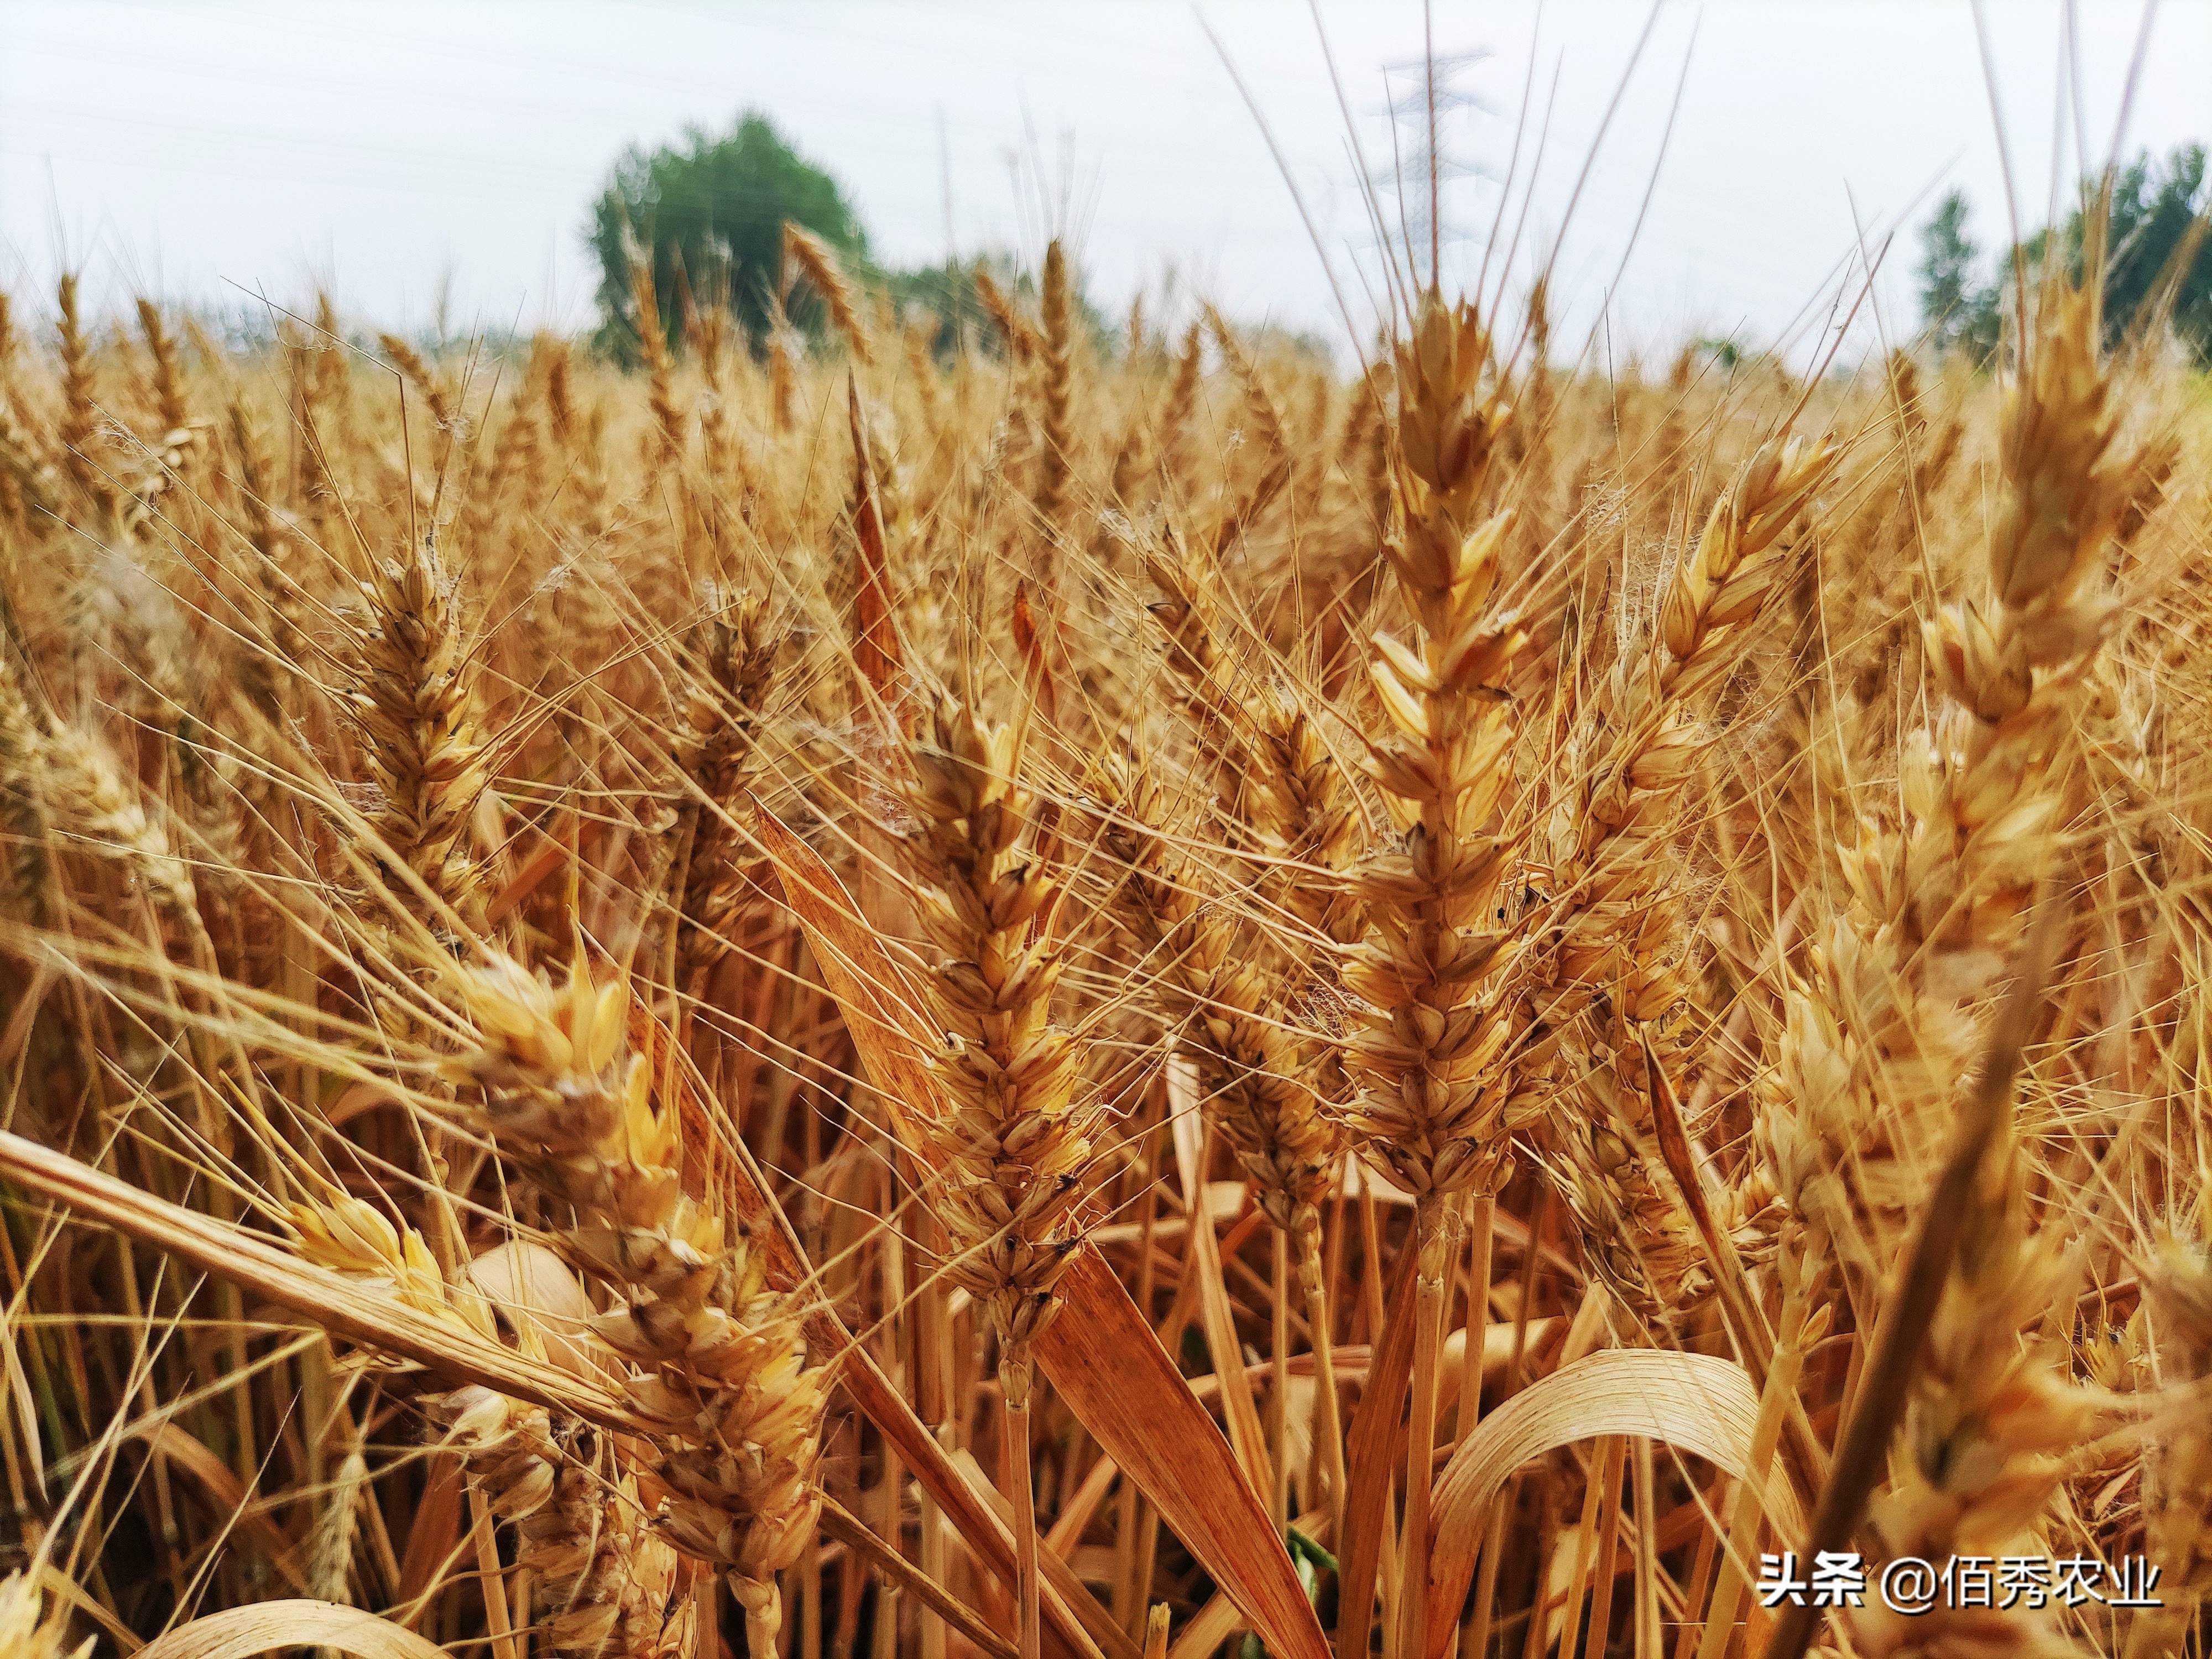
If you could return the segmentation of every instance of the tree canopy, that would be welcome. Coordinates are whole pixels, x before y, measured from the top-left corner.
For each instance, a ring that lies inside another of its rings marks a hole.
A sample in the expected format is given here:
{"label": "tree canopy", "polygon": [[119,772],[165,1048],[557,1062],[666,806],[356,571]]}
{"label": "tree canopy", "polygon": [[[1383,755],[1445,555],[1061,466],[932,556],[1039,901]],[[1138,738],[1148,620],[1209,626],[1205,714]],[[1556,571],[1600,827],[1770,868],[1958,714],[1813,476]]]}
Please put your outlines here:
{"label": "tree canopy", "polygon": [[[598,346],[626,365],[635,362],[638,339],[631,273],[633,250],[650,258],[659,314],[672,349],[679,349],[684,285],[696,305],[726,304],[756,340],[769,327],[781,270],[783,223],[793,221],[826,241],[850,275],[880,289],[903,315],[933,314],[939,324],[939,350],[949,350],[960,337],[991,337],[988,313],[978,299],[975,272],[984,267],[1004,292],[1033,304],[1036,278],[1005,250],[908,269],[882,269],[871,258],[869,237],[855,208],[834,175],[802,156],[765,116],[750,111],[720,138],[696,126],[687,131],[683,146],[626,151],[592,207],[586,238],[599,265]],[[818,332],[825,319],[817,297],[803,283],[789,297],[789,321],[806,332]],[[1078,281],[1076,313],[1094,337],[1105,338],[1110,328]]]}
{"label": "tree canopy", "polygon": [[757,334],[766,328],[781,258],[783,223],[792,220],[820,237],[848,260],[865,264],[868,240],[856,211],[836,178],[801,155],[764,115],[748,112],[725,137],[691,128],[683,146],[629,150],[618,161],[592,210],[587,238],[599,264],[600,345],[626,361],[635,355],[637,334],[630,289],[629,246],[643,247],[652,262],[660,316],[672,339],[680,325],[678,266],[701,297],[725,297],[743,325]]}
{"label": "tree canopy", "polygon": [[[2112,178],[2103,296],[2107,342],[2116,343],[2166,308],[2173,331],[2200,366],[2212,366],[2212,252],[2204,233],[2208,205],[2205,148],[2195,143],[2180,146],[2160,161],[2144,152]],[[2055,233],[2046,226],[2016,245],[1984,276],[1979,247],[1968,228],[1969,207],[1963,192],[1954,190],[1943,199],[1920,231],[1919,295],[1923,323],[1937,349],[1965,349],[1984,362],[1995,354],[2002,336],[2005,293],[2019,268],[2032,280],[2058,248],[2070,279],[2082,281],[2089,253],[2091,216],[2101,205],[2095,198],[2075,209]]]}

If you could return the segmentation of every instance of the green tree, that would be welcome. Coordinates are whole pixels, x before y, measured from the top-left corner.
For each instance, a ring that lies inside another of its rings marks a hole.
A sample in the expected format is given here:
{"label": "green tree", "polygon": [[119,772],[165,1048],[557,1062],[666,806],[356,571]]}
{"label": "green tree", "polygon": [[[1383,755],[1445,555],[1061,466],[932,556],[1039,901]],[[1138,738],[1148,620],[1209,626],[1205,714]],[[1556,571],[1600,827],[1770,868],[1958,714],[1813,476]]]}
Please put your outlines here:
{"label": "green tree", "polygon": [[1922,257],[1918,270],[1921,313],[1931,342],[1939,353],[1964,347],[1985,358],[1996,345],[1996,286],[1977,283],[1975,271],[1981,251],[1968,228],[1969,204],[1963,191],[1954,189],[1943,199],[1920,233]]}
{"label": "green tree", "polygon": [[[679,328],[678,267],[699,299],[724,298],[744,326],[757,336],[766,327],[781,261],[782,224],[788,219],[811,231],[857,265],[866,261],[867,239],[855,210],[836,178],[801,156],[765,116],[749,112],[722,137],[691,127],[681,148],[631,149],[617,162],[592,210],[586,236],[600,270],[599,345],[625,363],[636,357],[637,325],[631,297],[629,250],[634,243],[650,255],[659,313],[673,343]],[[808,295],[797,301],[793,322],[813,327],[818,307]]]}
{"label": "green tree", "polygon": [[2017,270],[2032,283],[2056,246],[2063,250],[2068,275],[2077,283],[2084,278],[2093,214],[2106,210],[2104,297],[2105,326],[2108,344],[2163,318],[2200,365],[2212,366],[2212,249],[2205,236],[2208,201],[2205,148],[2193,143],[2179,148],[2160,161],[2144,153],[2112,177],[2108,198],[2093,194],[2057,231],[2040,228],[2014,247],[1988,283],[1975,282],[1977,248],[1966,228],[1966,203],[1959,191],[1947,196],[1921,230],[1920,297],[1923,320],[1938,349],[1965,349],[1985,362],[1998,347],[2002,313]]}
{"label": "green tree", "polygon": [[[2206,150],[2201,143],[2179,147],[2159,166],[2144,154],[2113,182],[2105,295],[2107,335],[2115,341],[2170,299],[2172,326],[2200,364],[2212,364],[2212,252],[2204,240]],[[2075,272],[2081,270],[2084,242],[2084,216],[2078,210],[2069,223],[2068,243]]]}

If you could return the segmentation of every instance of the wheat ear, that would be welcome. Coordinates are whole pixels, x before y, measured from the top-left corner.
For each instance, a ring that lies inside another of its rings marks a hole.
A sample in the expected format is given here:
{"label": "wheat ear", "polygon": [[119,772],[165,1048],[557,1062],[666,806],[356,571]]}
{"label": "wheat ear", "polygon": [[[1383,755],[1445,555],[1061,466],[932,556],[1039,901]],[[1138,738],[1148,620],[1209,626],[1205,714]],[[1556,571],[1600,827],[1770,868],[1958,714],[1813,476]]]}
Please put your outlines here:
{"label": "wheat ear", "polygon": [[[1668,578],[1657,616],[1639,647],[1624,653],[1608,677],[1580,750],[1589,757],[1552,814],[1547,876],[1557,895],[1539,947],[1522,954],[1518,977],[1528,986],[1527,1024],[1516,1057],[1517,1092],[1549,1112],[1568,1160],[1563,1190],[1591,1247],[1589,1258],[1631,1315],[1650,1328],[1695,1311],[1713,1290],[1698,1233],[1671,1180],[1659,1174],[1639,1030],[1661,1021],[1690,996],[1676,841],[1686,787],[1711,734],[1696,715],[1695,701],[1735,670],[1759,622],[1784,589],[1795,552],[1790,533],[1839,457],[1832,444],[1764,445],[1740,471]],[[1660,1031],[1662,1060],[1684,1045]]]}
{"label": "wheat ear", "polygon": [[649,465],[656,474],[675,467],[685,447],[684,416],[673,395],[674,364],[658,301],[653,259],[644,249],[633,244],[629,250],[629,277],[640,351],[647,372],[647,408],[653,418],[653,432],[648,446]]}
{"label": "wheat ear", "polygon": [[1048,526],[1058,523],[1072,475],[1072,453],[1075,440],[1070,416],[1073,376],[1073,307],[1071,280],[1064,246],[1057,238],[1048,246],[1042,282],[1042,355],[1039,370],[1038,392],[1041,410],[1038,471],[1034,501],[1040,520]]}
{"label": "wheat ear", "polygon": [[[631,1518],[639,1510],[634,1492],[610,1497],[606,1459],[594,1431],[473,1383],[421,1401],[493,1516],[515,1526],[515,1567],[531,1576],[532,1603],[553,1651],[578,1659],[657,1659],[665,1651],[663,1610],[652,1605],[643,1588],[659,1577],[644,1558],[666,1547],[641,1536]],[[396,1227],[374,1206],[343,1194],[329,1201],[295,1204],[289,1216],[302,1259],[387,1290],[409,1305],[478,1339],[497,1340],[490,1309],[479,1296],[455,1296],[443,1280],[428,1246],[415,1231]]]}
{"label": "wheat ear", "polygon": [[979,261],[973,269],[972,281],[976,298],[1005,343],[1008,355],[1018,365],[1027,365],[1044,349],[1044,343],[1036,329],[991,274],[988,264]]}
{"label": "wheat ear", "polygon": [[466,875],[470,817],[489,781],[489,759],[482,734],[475,649],[463,633],[459,586],[449,578],[432,539],[427,537],[393,560],[372,557],[354,645],[354,684],[345,706],[378,795],[374,826],[387,848],[435,902],[428,907],[412,883],[404,884],[394,896],[442,934],[447,926],[440,908],[467,917],[476,896]]}
{"label": "wheat ear", "polygon": [[629,1402],[662,1432],[658,1474],[671,1494],[662,1528],[676,1547],[721,1570],[744,1612],[754,1659],[772,1655],[782,1614],[776,1575],[795,1563],[812,1534],[821,1506],[818,1468],[826,1376],[808,1364],[797,1309],[768,1288],[766,1249],[684,1195],[676,1108],[654,1102],[649,1070],[627,1041],[634,1000],[626,975],[597,981],[581,959],[558,987],[505,957],[458,970],[460,1000],[480,1033],[477,1045],[449,1063],[451,1076],[482,1089],[483,1117],[498,1146],[546,1197],[573,1210],[575,1221],[555,1235],[564,1255],[623,1297],[623,1305],[593,1322],[598,1335],[645,1370],[629,1382]]}
{"label": "wheat ear", "polygon": [[[1954,605],[1927,624],[1929,663],[1950,703],[1942,726],[1909,743],[1900,763],[1904,823],[1893,831],[1867,823],[1841,864],[1851,899],[1814,957],[1812,984],[1794,989],[1781,1061],[1794,1087],[1768,1129],[1784,1191],[1807,1206],[1814,1237],[1841,1243],[1871,1282],[1906,1231],[1991,1012],[1990,988],[2008,974],[2031,892],[2049,855],[2063,800],[2057,772],[2081,702],[2083,678],[2113,609],[2101,591],[2125,501],[2094,294],[2055,288],[2045,295],[2029,360],[2007,395],[2002,434],[2004,492],[1989,543],[1987,602]],[[2078,1435],[2085,1412],[2051,1342],[2023,1346],[2021,1332],[2051,1304],[2058,1267],[2051,1243],[2028,1230],[2010,1124],[2002,1121],[1978,1168],[1956,1267],[1946,1282],[1927,1337],[1927,1365],[1907,1408],[1904,1454],[1875,1518],[1897,1553],[1942,1554],[2009,1540],[2039,1516],[2059,1482],[2057,1453]],[[2033,1651],[2048,1641],[2039,1625],[2016,1608],[1996,1619],[1949,1609],[1932,1626],[1869,1614],[1860,1645],[1881,1655],[1968,1632],[1995,1651]]]}
{"label": "wheat ear", "polygon": [[62,471],[84,501],[104,506],[106,494],[89,450],[97,423],[96,392],[93,352],[80,315],[78,277],[72,272],[64,272],[58,281],[58,327],[63,405],[55,435]]}
{"label": "wheat ear", "polygon": [[803,275],[823,300],[837,330],[844,337],[854,357],[864,366],[873,364],[874,356],[870,332],[860,310],[854,288],[827,243],[794,222],[786,222],[783,228],[783,254],[786,268],[786,291],[793,275]]}
{"label": "wheat ear", "polygon": [[1011,726],[995,724],[943,693],[932,699],[924,731],[907,741],[906,803],[914,821],[898,845],[916,891],[930,967],[926,1000],[944,1044],[932,1061],[946,1109],[919,1124],[921,1157],[933,1176],[924,1194],[951,1241],[948,1273],[983,1303],[998,1340],[1011,1498],[1016,1506],[1021,1654],[1029,1659],[1041,1652],[1037,1540],[1028,1469],[1033,1340],[1060,1310],[1054,1289],[1083,1237],[1076,1216],[1095,1170],[1099,1107],[1079,1092],[1079,1057],[1067,1034],[1052,1021],[1051,999],[1065,964],[1048,921],[1061,886],[1030,793],[1018,781],[1027,714]]}
{"label": "wheat ear", "polygon": [[[2179,1652],[2212,1589],[2212,1430],[2199,1413],[2153,1447],[2144,1474],[2144,1522],[2148,1559],[2161,1564],[2163,1608],[2137,1613],[2124,1650],[2127,1659],[2154,1659],[2154,1656]],[[2212,1254],[2202,1242],[2166,1241],[2146,1285],[2159,1336],[2158,1349],[2166,1386],[2202,1387],[2212,1376]]]}
{"label": "wheat ear", "polygon": [[1096,764],[1091,784],[1098,853],[1115,873],[1107,913],[1152,985],[1176,1043],[1199,1066],[1203,1109],[1231,1149],[1268,1220],[1291,1243],[1317,1358],[1316,1445],[1324,1462],[1333,1506],[1342,1503],[1346,1480],[1322,1250],[1321,1211],[1343,1152],[1343,1133],[1324,1109],[1319,1077],[1329,1069],[1328,1047],[1299,1040],[1272,980],[1250,960],[1249,934],[1200,891],[1200,875],[1171,841],[1170,802],[1149,768],[1116,754]]}
{"label": "wheat ear", "polygon": [[744,809],[747,781],[759,763],[757,750],[765,697],[781,642],[769,633],[764,605],[757,599],[739,597],[719,604],[696,626],[685,662],[672,758],[687,785],[670,836],[677,862],[680,933],[676,985],[684,990],[726,951],[728,931],[750,890],[741,869],[741,836],[737,817]]}
{"label": "wheat ear", "polygon": [[[1346,986],[1360,1005],[1348,1025],[1346,1060],[1354,1087],[1348,1118],[1361,1151],[1414,1194],[1417,1304],[1401,1618],[1401,1644],[1410,1652],[1425,1628],[1428,1509],[1443,1302],[1459,1233],[1456,1200],[1492,1195],[1510,1167],[1506,1089],[1498,1062],[1509,1031],[1483,992],[1507,945],[1491,921],[1506,860],[1498,808],[1510,775],[1514,729],[1504,682],[1525,636],[1515,617],[1491,611],[1510,514],[1484,515],[1488,473],[1508,405],[1485,385],[1492,367],[1488,337],[1472,308],[1429,294],[1393,357],[1400,416],[1394,463],[1394,520],[1382,548],[1414,626],[1410,644],[1378,632],[1368,666],[1389,725],[1368,742],[1368,768],[1401,831],[1357,869],[1354,890],[1368,908],[1371,930],[1346,970]],[[1364,1630],[1365,1608],[1346,1613]]]}
{"label": "wheat ear", "polygon": [[452,392],[442,377],[413,345],[399,336],[386,332],[379,335],[379,344],[401,377],[421,395],[435,428],[442,434],[456,434],[459,428],[458,413]]}

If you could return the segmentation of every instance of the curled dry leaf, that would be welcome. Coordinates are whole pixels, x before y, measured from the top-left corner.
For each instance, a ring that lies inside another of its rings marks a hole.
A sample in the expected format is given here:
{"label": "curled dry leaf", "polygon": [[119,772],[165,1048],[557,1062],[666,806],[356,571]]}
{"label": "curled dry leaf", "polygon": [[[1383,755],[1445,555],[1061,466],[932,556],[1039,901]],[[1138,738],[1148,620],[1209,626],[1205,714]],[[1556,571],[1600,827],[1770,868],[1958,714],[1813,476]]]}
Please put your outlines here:
{"label": "curled dry leaf", "polygon": [[137,1659],[244,1659],[283,1649],[312,1645],[368,1659],[445,1659],[443,1650],[404,1626],[362,1610],[320,1601],[299,1599],[252,1604],[212,1613],[173,1630],[140,1650]]}
{"label": "curled dry leaf", "polygon": [[[1428,1659],[1440,1659],[1452,1650],[1458,1613],[1471,1583],[1491,1504],[1516,1469],[1542,1453],[1583,1440],[1613,1434],[1655,1439],[1714,1463],[1738,1479],[1747,1479],[1758,1408],[1758,1395],[1745,1369],[1730,1359],[1668,1351],[1626,1350],[1595,1353],[1540,1380],[1484,1419],[1456,1449],[1434,1488]],[[1766,1492],[1770,1516],[1784,1536],[1796,1538],[1802,1527],[1797,1504],[1784,1483],[1774,1482]]]}

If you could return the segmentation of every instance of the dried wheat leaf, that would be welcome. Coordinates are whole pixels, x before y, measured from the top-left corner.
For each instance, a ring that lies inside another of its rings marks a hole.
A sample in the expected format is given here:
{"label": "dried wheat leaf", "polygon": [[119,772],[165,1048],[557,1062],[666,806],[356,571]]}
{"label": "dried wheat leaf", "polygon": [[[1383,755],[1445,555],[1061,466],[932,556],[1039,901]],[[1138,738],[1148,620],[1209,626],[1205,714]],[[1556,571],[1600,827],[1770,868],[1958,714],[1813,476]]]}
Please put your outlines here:
{"label": "dried wheat leaf", "polygon": [[1219,1651],[1242,1627],[1240,1613],[1230,1598],[1218,1594],[1209,1598],[1196,1615],[1188,1621],[1167,1651],[1166,1659],[1203,1659]]}
{"label": "dried wheat leaf", "polygon": [[143,1441],[149,1455],[188,1474],[204,1492],[213,1513],[226,1518],[235,1517],[237,1525],[293,1589],[304,1593],[310,1588],[294,1560],[295,1546],[260,1505],[250,1501],[246,1488],[220,1455],[168,1417],[139,1422],[126,1432],[125,1438]]}
{"label": "dried wheat leaf", "polygon": [[787,902],[804,927],[825,983],[845,1018],[872,1082],[890,1113],[902,1145],[925,1145],[925,1137],[910,1133],[912,1103],[933,1099],[935,1085],[928,1073],[925,1034],[918,1018],[919,993],[882,946],[836,872],[763,805],[758,812],[759,836],[775,866]]}
{"label": "dried wheat leaf", "polygon": [[161,1200],[64,1155],[11,1133],[0,1133],[0,1170],[84,1219],[109,1225],[295,1312],[313,1326],[386,1354],[415,1361],[451,1382],[478,1383],[509,1396],[568,1413],[618,1432],[638,1433],[647,1427],[615,1394],[421,1312],[392,1294],[298,1260],[265,1237],[217,1221]]}
{"label": "dried wheat leaf", "polygon": [[452,1566],[459,1540],[464,1478],[459,1457],[448,1452],[434,1459],[430,1476],[411,1516],[393,1606],[412,1611],[424,1600],[434,1582]]}
{"label": "dried wheat leaf", "polygon": [[47,1496],[37,1397],[21,1361],[15,1325],[15,1310],[11,1308],[4,1320],[0,1320],[0,1364],[3,1363],[9,1396],[13,1401],[16,1430],[27,1455],[25,1464],[34,1489],[42,1502]]}
{"label": "dried wheat leaf", "polygon": [[210,1614],[173,1630],[138,1650],[137,1659],[243,1659],[282,1649],[312,1645],[356,1656],[358,1659],[445,1659],[444,1650],[424,1638],[390,1620],[363,1610],[319,1601],[300,1599],[251,1604]]}
{"label": "dried wheat leaf", "polygon": [[1017,1659],[1015,1645],[990,1630],[973,1612],[942,1586],[905,1559],[899,1551],[878,1538],[863,1522],[833,1500],[826,1500],[823,1515],[823,1532],[864,1554],[877,1571],[915,1595],[937,1618],[993,1659]]}
{"label": "dried wheat leaf", "polygon": [[1324,1659],[1328,1646],[1295,1568],[1223,1435],[1163,1349],[1120,1280],[1095,1251],[1085,1249],[1062,1279],[1063,1310],[1036,1340],[1036,1358],[1070,1410],[1138,1486],[1258,1632],[1272,1654],[1285,1659]]}
{"label": "dried wheat leaf", "polygon": [[1373,1613],[1373,1597],[1389,1514],[1393,1480],[1401,1461],[1407,1392],[1413,1356],[1415,1327],[1413,1288],[1417,1258],[1414,1251],[1402,1251],[1393,1270],[1383,1331],[1370,1356],[1369,1373],[1348,1440],[1349,1487],[1341,1531],[1338,1641],[1340,1653],[1364,1655]]}
{"label": "dried wheat leaf", "polygon": [[[1492,1503],[1515,1470],[1544,1452],[1585,1439],[1616,1434],[1658,1440],[1714,1463],[1738,1479],[1747,1479],[1759,1400],[1747,1372],[1732,1359],[1666,1351],[1626,1350],[1595,1353],[1540,1380],[1483,1419],[1455,1453],[1434,1487],[1427,1659],[1441,1659],[1450,1651]],[[1784,1482],[1767,1485],[1771,1517],[1787,1536],[1796,1537],[1802,1524],[1796,1504]]]}

